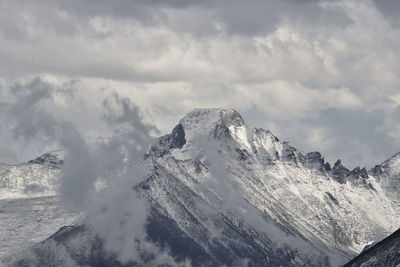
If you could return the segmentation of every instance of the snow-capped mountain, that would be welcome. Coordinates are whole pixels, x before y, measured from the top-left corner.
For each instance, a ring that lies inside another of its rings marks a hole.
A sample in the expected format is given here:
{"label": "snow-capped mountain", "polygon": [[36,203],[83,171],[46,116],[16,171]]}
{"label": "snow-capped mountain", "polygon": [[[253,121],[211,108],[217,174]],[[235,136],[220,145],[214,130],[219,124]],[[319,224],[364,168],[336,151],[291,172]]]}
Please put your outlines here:
{"label": "snow-capped mountain", "polygon": [[[399,154],[368,171],[364,168],[347,169],[339,160],[331,167],[318,152],[304,153],[291,146],[286,142],[282,142],[268,130],[247,126],[240,115],[235,110],[209,109],[196,109],[185,116],[169,135],[160,138],[145,157],[145,161],[152,165],[152,173],[132,189],[150,204],[150,211],[147,217],[146,231],[148,239],[162,248],[167,248],[176,261],[182,263],[187,258],[193,266],[241,266],[245,264],[252,266],[339,266],[354,257],[367,245],[386,236],[400,227],[399,189],[396,182],[400,172]],[[61,265],[121,266],[117,252],[106,252],[103,242],[88,225],[63,228],[45,241],[34,246],[30,255],[16,260],[15,265]],[[135,263],[146,265],[151,260],[142,255]],[[53,171],[50,165],[40,165],[47,169],[44,173]],[[132,261],[127,264],[136,264]]]}

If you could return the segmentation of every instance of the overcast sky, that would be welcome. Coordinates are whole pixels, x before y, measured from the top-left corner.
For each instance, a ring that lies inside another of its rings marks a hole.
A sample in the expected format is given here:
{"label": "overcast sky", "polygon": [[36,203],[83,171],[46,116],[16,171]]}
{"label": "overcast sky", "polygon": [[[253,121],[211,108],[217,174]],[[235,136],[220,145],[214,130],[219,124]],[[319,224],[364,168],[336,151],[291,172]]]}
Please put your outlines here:
{"label": "overcast sky", "polygon": [[[95,136],[104,135],[104,127],[97,118],[104,99],[113,92],[128,98],[139,107],[145,120],[157,126],[162,133],[168,133],[182,116],[194,108],[205,107],[234,108],[242,114],[248,124],[269,129],[282,140],[286,140],[303,151],[321,151],[331,163],[339,157],[350,168],[358,165],[371,167],[381,162],[400,150],[400,0],[346,0],[342,1],[294,0],[131,0],[84,0],[36,0],[0,1],[0,104],[11,95],[21,108],[32,103],[18,100],[21,89],[42,92],[43,87],[52,89],[50,101],[40,103],[47,111],[67,120],[83,132]],[[31,139],[15,138],[6,122],[0,125],[0,162],[14,162],[26,160],[52,147],[32,143]],[[14,116],[0,108],[1,117]]]}

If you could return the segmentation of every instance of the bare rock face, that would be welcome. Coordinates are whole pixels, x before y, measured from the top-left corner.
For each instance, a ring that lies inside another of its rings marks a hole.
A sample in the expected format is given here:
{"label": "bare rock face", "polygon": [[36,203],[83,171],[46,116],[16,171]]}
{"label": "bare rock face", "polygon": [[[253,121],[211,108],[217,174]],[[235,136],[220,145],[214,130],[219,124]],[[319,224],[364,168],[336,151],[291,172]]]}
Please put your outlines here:
{"label": "bare rock face", "polygon": [[171,149],[179,149],[183,147],[184,144],[185,146],[186,141],[185,137],[185,133],[181,124],[178,124],[173,130],[171,134],[159,138],[158,144],[152,147],[149,154],[153,154],[158,156],[162,156],[167,153],[169,153]]}
{"label": "bare rock face", "polygon": [[338,159],[335,163],[333,169],[332,167],[331,173],[332,177],[342,184],[346,183],[347,181],[348,176],[351,174],[351,171],[347,169],[347,168],[343,166],[340,159]]}
{"label": "bare rock face", "polygon": [[52,151],[54,152],[47,153],[33,160],[28,161],[28,163],[35,164],[45,165],[49,167],[50,168],[59,168],[63,163],[64,162],[62,152],[60,151]]}

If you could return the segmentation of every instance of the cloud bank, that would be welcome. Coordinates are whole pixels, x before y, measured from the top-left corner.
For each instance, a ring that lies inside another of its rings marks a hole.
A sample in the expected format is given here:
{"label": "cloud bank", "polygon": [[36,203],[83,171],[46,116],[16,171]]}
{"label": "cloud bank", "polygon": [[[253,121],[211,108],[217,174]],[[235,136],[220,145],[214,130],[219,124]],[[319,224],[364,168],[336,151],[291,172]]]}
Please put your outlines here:
{"label": "cloud bank", "polygon": [[[185,113],[196,107],[221,107],[236,108],[252,125],[268,128],[277,135],[305,151],[320,150],[330,162],[339,157],[350,167],[361,165],[373,166],[400,150],[398,108],[400,104],[399,55],[397,48],[400,44],[399,22],[395,11],[400,7],[395,0],[375,1],[346,0],[332,1],[305,0],[233,1],[156,1],[117,1],[112,4],[106,1],[41,1],[4,2],[0,4],[0,60],[1,86],[11,88],[20,83],[39,77],[56,85],[73,83],[77,94],[89,96],[87,114],[94,114],[103,90],[113,90],[137,104],[142,110],[146,120],[158,126],[163,133],[168,132]],[[22,145],[4,141],[0,154],[0,161],[20,161],[28,158],[32,149],[20,149]],[[98,136],[102,135],[101,125],[85,125],[89,119],[75,116],[74,121]],[[64,113],[74,109],[66,103]]]}

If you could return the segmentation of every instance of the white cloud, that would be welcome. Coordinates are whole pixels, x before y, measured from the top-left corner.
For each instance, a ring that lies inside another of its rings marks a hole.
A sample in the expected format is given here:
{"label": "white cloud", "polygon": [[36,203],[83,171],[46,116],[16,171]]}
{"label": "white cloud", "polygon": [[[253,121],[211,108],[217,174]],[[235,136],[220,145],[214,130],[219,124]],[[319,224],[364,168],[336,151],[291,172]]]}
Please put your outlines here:
{"label": "white cloud", "polygon": [[[44,1],[36,4],[26,1],[19,3],[2,3],[0,34],[0,62],[1,79],[11,84],[16,80],[41,76],[58,85],[70,80],[78,80],[75,93],[86,99],[92,98],[86,114],[95,114],[103,88],[116,90],[142,107],[148,119],[158,125],[163,132],[168,131],[189,110],[196,107],[224,107],[235,108],[244,113],[252,120],[257,112],[265,118],[252,121],[264,125],[277,125],[281,122],[298,120],[298,127],[308,127],[309,123],[302,125],[299,120],[313,119],[316,126],[323,121],[330,110],[353,112],[365,111],[373,116],[387,116],[394,109],[400,84],[399,74],[399,59],[400,33],[395,24],[389,22],[386,13],[369,1],[350,0],[336,1],[270,1],[235,2],[228,6],[212,1],[163,3],[138,1],[127,7],[122,1],[111,7],[106,2],[98,1],[96,11],[73,0],[69,4]],[[60,112],[76,117],[76,123],[89,130],[98,126],[86,123],[87,118],[79,116],[69,107],[70,103],[60,104]],[[326,131],[336,131],[335,127],[341,127],[337,121],[331,121],[331,126]],[[393,136],[381,131],[381,139],[388,142]],[[255,17],[239,17],[246,8]],[[285,139],[295,139],[297,132],[285,133]],[[43,16],[45,8],[56,11],[47,16]],[[267,10],[273,15],[265,20],[267,15],[258,13]],[[371,131],[375,131],[383,125],[373,125]],[[310,13],[326,17],[310,18]],[[346,116],[340,119],[352,124]],[[354,132],[354,139],[360,138],[360,134]],[[366,118],[362,125],[371,124]],[[241,23],[243,27],[234,28]],[[327,154],[335,152],[328,149]]]}

